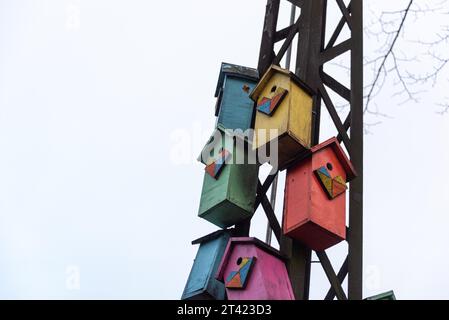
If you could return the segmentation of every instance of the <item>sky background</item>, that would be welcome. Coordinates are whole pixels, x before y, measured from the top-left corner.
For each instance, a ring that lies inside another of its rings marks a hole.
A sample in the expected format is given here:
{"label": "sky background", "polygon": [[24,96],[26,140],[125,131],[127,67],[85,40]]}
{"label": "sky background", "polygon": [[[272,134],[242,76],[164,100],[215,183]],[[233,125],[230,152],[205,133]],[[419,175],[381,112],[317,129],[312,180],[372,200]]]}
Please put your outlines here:
{"label": "sky background", "polygon": [[[193,240],[217,229],[197,216],[204,167],[194,160],[214,128],[214,93],[221,61],[256,67],[266,1],[208,0],[175,1],[111,0],[0,0],[0,298],[117,299],[178,299],[181,295],[197,249],[189,243]],[[434,86],[425,86],[418,102],[404,102],[393,79],[386,82],[374,105],[389,118],[368,115],[367,122],[380,124],[371,127],[365,138],[365,188],[364,295],[368,296],[394,289],[398,299],[449,299],[448,214],[449,177],[447,171],[449,160],[449,115],[440,115],[438,105],[447,95],[447,81],[443,78]],[[439,15],[410,22],[408,33],[421,40],[440,29],[446,18]],[[311,298],[322,299],[327,291],[328,283],[319,265],[313,264]],[[365,23],[370,23],[383,7],[394,9],[407,3],[381,0],[366,6]],[[250,235],[264,239],[266,221],[262,211],[257,211]],[[329,250],[335,270],[339,268],[346,249],[343,244]],[[371,35],[365,42],[366,56],[374,55],[381,42]],[[422,73],[433,68],[430,62],[416,58],[411,70]],[[401,37],[403,52],[424,56],[415,44]],[[327,117],[323,114],[322,141],[336,134]],[[289,8],[284,7],[278,27],[287,26]],[[344,78],[345,70],[335,65],[334,72]],[[329,12],[330,20],[340,19],[338,11]],[[284,180],[281,174],[279,194],[281,200]],[[282,204],[280,199],[275,210],[279,216]]]}

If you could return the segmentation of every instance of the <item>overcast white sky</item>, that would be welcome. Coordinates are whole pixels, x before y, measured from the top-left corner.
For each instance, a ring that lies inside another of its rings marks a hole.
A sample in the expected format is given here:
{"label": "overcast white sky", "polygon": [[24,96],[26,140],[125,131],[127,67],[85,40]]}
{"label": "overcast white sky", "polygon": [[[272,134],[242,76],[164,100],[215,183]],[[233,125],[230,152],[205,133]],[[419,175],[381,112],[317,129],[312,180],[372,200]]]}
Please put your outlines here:
{"label": "overcast white sky", "polygon": [[[190,241],[217,229],[197,216],[203,173],[202,165],[194,161],[214,125],[214,94],[220,63],[224,61],[256,67],[266,1],[222,1],[200,0],[183,1],[105,0],[0,0],[0,298],[102,298],[175,299],[180,297],[196,251]],[[449,161],[449,115],[438,116],[436,103],[446,92],[447,83],[443,80],[417,103],[399,104],[400,99],[391,97],[394,92],[393,84],[387,82],[386,90],[376,98],[376,105],[392,117],[372,129],[365,142],[365,296],[393,289],[399,299],[449,298],[448,209],[449,179],[446,168]],[[318,264],[313,266],[312,298],[321,299],[329,287]],[[263,239],[265,222],[262,212],[256,212],[252,234]],[[329,251],[337,270],[345,249],[344,244]],[[445,23],[444,16],[425,23],[429,32]],[[324,116],[322,139],[336,134]],[[371,37],[366,44],[367,55],[379,44]],[[376,1],[374,12],[381,6],[391,6],[391,1]],[[282,14],[280,25],[287,25],[288,14]],[[373,17],[367,6],[366,21]],[[414,26],[418,35],[424,29]],[[185,156],[172,157],[184,151]]]}

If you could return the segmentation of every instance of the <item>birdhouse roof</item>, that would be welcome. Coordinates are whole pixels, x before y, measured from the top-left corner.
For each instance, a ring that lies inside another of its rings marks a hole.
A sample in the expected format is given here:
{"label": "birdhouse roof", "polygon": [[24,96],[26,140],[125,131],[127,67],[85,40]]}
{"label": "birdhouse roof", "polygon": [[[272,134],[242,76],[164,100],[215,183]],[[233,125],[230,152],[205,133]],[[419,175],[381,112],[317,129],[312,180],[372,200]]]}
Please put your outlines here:
{"label": "birdhouse roof", "polygon": [[204,242],[208,242],[214,240],[218,238],[224,234],[228,234],[232,235],[234,228],[230,229],[219,230],[207,235],[192,241],[192,245],[200,244]]}
{"label": "birdhouse roof", "polygon": [[227,265],[229,261],[232,251],[236,245],[246,245],[251,244],[266,252],[283,260],[286,258],[280,254],[282,253],[256,238],[240,237],[235,237],[230,239],[225,250],[222,260],[218,269],[217,268],[216,280],[222,281],[224,277],[224,272]]}
{"label": "birdhouse roof", "polygon": [[221,66],[217,87],[216,88],[215,97],[219,97],[219,92],[223,85],[226,76],[230,76],[229,75],[250,80],[257,82],[259,79],[259,74],[257,69],[236,65],[223,62]]}
{"label": "birdhouse roof", "polygon": [[263,76],[259,82],[250,95],[252,100],[257,101],[261,93],[266,86],[270,79],[277,73],[279,73],[289,77],[293,82],[301,88],[308,94],[313,97],[316,93],[306,84],[297,76],[292,72],[288,70],[275,65],[272,65],[268,70]]}
{"label": "birdhouse roof", "polygon": [[336,137],[334,137],[322,143],[311,148],[312,154],[329,147],[332,148],[337,157],[344,169],[346,173],[347,177],[347,181],[353,180],[357,175],[357,174],[351,162],[344,151]]}
{"label": "birdhouse roof", "polygon": [[364,300],[396,300],[396,298],[394,292],[395,291],[390,291],[370,297],[369,297]]}

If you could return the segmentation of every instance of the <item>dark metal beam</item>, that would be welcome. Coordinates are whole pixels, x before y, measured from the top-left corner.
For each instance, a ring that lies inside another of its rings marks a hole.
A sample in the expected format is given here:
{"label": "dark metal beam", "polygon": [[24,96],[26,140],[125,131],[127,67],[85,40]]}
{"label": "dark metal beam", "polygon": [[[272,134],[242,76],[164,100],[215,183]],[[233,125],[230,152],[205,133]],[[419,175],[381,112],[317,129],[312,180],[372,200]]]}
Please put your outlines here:
{"label": "dark metal beam", "polygon": [[[326,46],[326,50],[334,46],[346,22],[345,18],[343,16],[335,28],[335,29]],[[351,6],[352,2],[351,2],[348,7],[347,9],[350,14],[351,12]]]}
{"label": "dark metal beam", "polygon": [[346,88],[345,86],[335,79],[334,78],[323,71],[321,74],[321,77],[324,84],[330,88],[335,92],[341,96],[343,98],[349,102],[350,102],[351,98],[351,94],[350,89]]}
{"label": "dark metal beam", "polygon": [[[343,283],[348,273],[348,257],[346,257],[344,262],[337,275],[338,280],[340,283],[341,284]],[[325,300],[332,300],[335,298],[336,294],[336,293],[333,287],[331,285],[331,287],[326,295]]]}
{"label": "dark metal beam", "polygon": [[347,300],[347,297],[341,285],[341,283],[337,277],[333,268],[327,255],[324,251],[320,251],[322,252],[315,252],[318,257],[332,287],[335,291],[336,295],[339,300]]}
{"label": "dark metal beam", "polygon": [[[299,28],[299,33],[296,66],[295,74],[317,92],[321,83],[320,72],[322,69],[320,58],[320,54],[323,50],[324,46],[325,27],[327,0],[305,0],[301,9]],[[311,250],[298,241],[283,236],[281,240],[281,250],[288,258],[287,266],[296,300],[309,300],[311,265]],[[321,99],[317,98],[314,103],[313,132],[312,143],[317,144],[319,140],[320,115],[321,105]]]}
{"label": "dark metal beam", "polygon": [[303,6],[304,2],[304,0],[287,0],[291,3],[301,8]]}
{"label": "dark metal beam", "polygon": [[[343,126],[346,131],[350,128],[351,120],[351,112],[349,112],[349,113],[343,124]],[[340,143],[344,140],[343,139],[342,135],[338,134],[337,139]]]}
{"label": "dark metal beam", "polygon": [[352,40],[348,39],[333,47],[327,49],[321,53],[321,64],[323,64],[330,61],[343,54],[351,49]]}
{"label": "dark metal beam", "polygon": [[[261,203],[268,220],[271,228],[275,236],[279,243],[281,242],[282,229],[277,219],[271,204],[270,203],[266,195],[265,194],[262,198],[262,203]],[[261,185],[258,186],[261,187]]]}
{"label": "dark metal beam", "polygon": [[297,30],[297,26],[294,24],[293,24],[289,26],[276,32],[274,41],[277,43],[278,42],[283,40],[287,38],[291,30],[296,28]]}
{"label": "dark metal beam", "polygon": [[289,32],[286,39],[281,47],[274,60],[273,59],[273,64],[278,65],[287,51],[291,44],[294,38],[298,32],[298,27],[301,20],[301,16],[300,16],[297,21],[289,31]]}
{"label": "dark metal beam", "polygon": [[311,250],[304,246],[300,242],[282,235],[281,240],[281,251],[287,258],[287,262],[286,264],[294,295],[296,300],[309,300],[311,265]]}
{"label": "dark metal beam", "polygon": [[[262,198],[266,193],[275,179],[276,175],[269,175],[266,179],[262,186],[260,190],[258,189],[256,198],[255,202],[255,206],[254,211],[258,208],[262,200]],[[260,184],[260,179],[258,183]]]}
{"label": "dark metal beam", "polygon": [[336,0],[337,3],[339,7],[341,12],[342,12],[343,16],[347,23],[349,28],[352,29],[352,20],[349,12],[346,6],[343,1],[344,0]]}
{"label": "dark metal beam", "polygon": [[348,150],[349,153],[351,149],[351,142],[349,137],[345,129],[337,112],[333,103],[328,94],[326,89],[325,88],[323,84],[319,89],[322,96],[324,102],[338,132],[341,136],[347,150]]}
{"label": "dark metal beam", "polygon": [[274,59],[275,55],[274,48],[278,17],[279,14],[280,0],[267,0],[266,12],[261,44],[259,59],[258,68],[260,75],[264,74],[271,64]]}
{"label": "dark metal beam", "polygon": [[363,293],[363,4],[362,0],[352,0],[352,17],[353,25],[352,34],[351,73],[351,143],[350,158],[358,175],[350,184],[349,205],[349,246],[348,269],[349,273],[348,280],[348,297],[352,300],[358,300],[362,299]]}

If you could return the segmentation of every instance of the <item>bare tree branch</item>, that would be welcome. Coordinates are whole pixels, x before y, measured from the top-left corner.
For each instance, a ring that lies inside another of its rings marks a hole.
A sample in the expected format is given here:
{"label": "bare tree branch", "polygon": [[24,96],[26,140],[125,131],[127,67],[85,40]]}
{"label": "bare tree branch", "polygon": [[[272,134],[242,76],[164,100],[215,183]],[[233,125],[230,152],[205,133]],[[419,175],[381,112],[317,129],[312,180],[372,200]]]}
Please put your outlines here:
{"label": "bare tree branch", "polygon": [[[378,68],[375,76],[373,81],[370,85],[369,93],[366,96],[366,101],[365,105],[364,112],[368,112],[370,102],[371,102],[375,89],[381,76],[382,72],[385,72],[385,66],[388,59],[391,55],[393,58],[396,72],[397,72],[400,79],[402,85],[404,89],[410,97],[413,97],[411,93],[401,76],[397,66],[397,62],[393,51],[399,37],[403,28],[411,7],[414,1],[415,0],[410,0],[408,6],[403,10],[395,12],[396,13],[402,14],[402,18],[398,28],[394,31],[386,31],[384,28],[384,24],[382,24],[382,29],[385,34],[394,34],[393,40],[389,48],[384,56],[378,59],[382,60]],[[384,13],[382,14],[392,14],[392,12]],[[373,61],[377,61],[377,59]]]}

